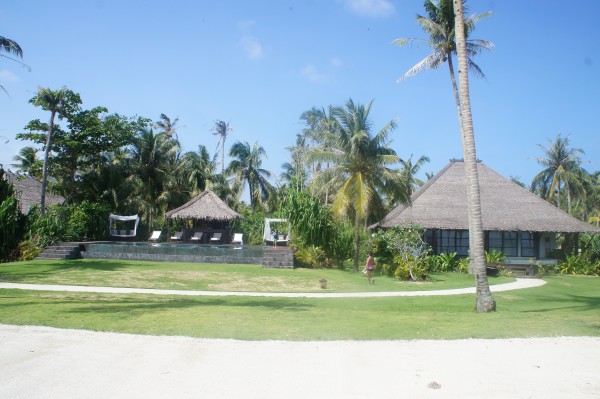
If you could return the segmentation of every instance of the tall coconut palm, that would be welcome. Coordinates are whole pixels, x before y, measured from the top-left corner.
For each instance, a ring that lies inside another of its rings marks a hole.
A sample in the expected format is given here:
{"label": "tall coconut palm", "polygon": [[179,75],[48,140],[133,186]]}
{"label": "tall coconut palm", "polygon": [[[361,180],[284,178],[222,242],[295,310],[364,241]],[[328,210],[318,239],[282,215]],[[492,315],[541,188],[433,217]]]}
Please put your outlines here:
{"label": "tall coconut palm", "polygon": [[[394,172],[388,167],[399,162],[399,158],[389,146],[388,137],[396,125],[393,120],[389,122],[374,136],[371,132],[372,125],[369,119],[372,101],[366,106],[354,103],[351,98],[344,107],[336,108],[335,113],[338,128],[328,132],[328,146],[314,149],[310,154],[310,158],[324,162],[329,162],[330,166],[321,173],[322,176],[335,176],[344,180],[340,190],[336,193],[333,203],[334,212],[340,216],[347,217],[354,216],[354,270],[358,271],[360,236],[361,227],[372,209],[379,206],[383,203],[378,190],[390,185],[397,184],[398,180]],[[330,177],[327,182],[333,181]]]}
{"label": "tall coconut palm", "polygon": [[[7,53],[15,56],[22,59],[23,57],[23,52],[19,44],[15,41],[11,39],[7,38],[3,36],[0,36],[0,49]],[[3,54],[0,54],[0,57],[6,58],[18,63],[22,65],[28,69],[31,69],[27,65],[19,61],[14,58],[7,56]],[[4,87],[0,84],[0,89],[8,95],[8,93]]]}
{"label": "tall coconut palm", "polygon": [[184,155],[184,162],[186,163],[186,167],[188,178],[188,183],[192,188],[194,196],[208,188],[215,179],[216,169],[216,154],[211,161],[209,152],[204,145],[199,145],[197,152],[189,152]]}
{"label": "tall coconut palm", "polygon": [[232,189],[239,199],[243,193],[246,183],[249,189],[251,209],[255,209],[259,205],[264,204],[273,190],[273,187],[268,180],[271,176],[270,172],[261,168],[262,164],[262,158],[267,156],[263,147],[256,142],[252,148],[247,141],[243,143],[238,141],[231,148],[229,152],[230,157],[234,158],[229,164],[226,170],[226,174],[232,177]]}
{"label": "tall coconut palm", "polygon": [[561,208],[561,197],[566,198],[566,211],[571,213],[572,209],[572,198],[573,194],[580,194],[583,190],[583,183],[581,166],[582,162],[580,155],[584,154],[583,150],[579,148],[570,148],[569,138],[558,135],[554,141],[548,139],[549,145],[546,147],[539,145],[545,155],[537,159],[538,163],[545,168],[533,178],[531,187],[533,191],[538,193],[540,197],[554,203],[557,207]]}
{"label": "tall coconut palm", "polygon": [[467,34],[467,27],[464,21],[463,0],[454,0],[454,10],[456,17],[455,23],[456,29],[456,45],[458,58],[459,80],[459,92],[460,106],[459,119],[462,119],[461,127],[464,158],[467,183],[468,212],[470,248],[470,257],[474,274],[476,278],[476,308],[478,312],[490,312],[496,310],[496,303],[491,294],[486,272],[484,253],[484,234],[482,222],[480,190],[477,167],[477,160],[469,90],[469,68],[468,49],[466,40]]}
{"label": "tall coconut palm", "polygon": [[416,178],[416,175],[422,167],[424,163],[431,161],[427,156],[421,156],[414,164],[412,158],[413,154],[406,160],[400,159],[400,163],[402,164],[402,169],[400,169],[400,177],[408,191],[407,193],[410,198],[414,191],[424,184],[424,182]]}
{"label": "tall coconut palm", "polygon": [[[452,0],[441,0],[437,3],[427,0],[423,3],[428,16],[417,15],[417,21],[422,28],[429,37],[425,39],[415,38],[400,38],[393,41],[395,45],[404,46],[417,42],[426,42],[432,50],[430,54],[403,74],[398,81],[411,77],[426,69],[437,69],[447,61],[460,124],[460,116],[459,95],[453,63],[453,54],[456,54],[455,29],[455,15]],[[470,70],[480,77],[485,77],[478,65],[473,61],[472,57],[484,50],[492,48],[494,44],[488,41],[479,39],[468,39],[478,21],[491,15],[491,11],[480,14],[467,17],[464,24],[466,39],[467,62]]]}
{"label": "tall coconut palm", "polygon": [[162,130],[162,131],[167,137],[176,136],[176,126],[179,119],[178,117],[172,120],[164,114],[160,114],[160,121],[156,122],[155,127]]}
{"label": "tall coconut palm", "polygon": [[132,169],[133,173],[131,177],[135,187],[134,201],[138,207],[144,209],[149,232],[152,230],[153,215],[160,209],[160,200],[169,185],[168,182],[176,173],[173,166],[179,150],[178,142],[164,133],[154,134],[153,129],[146,128],[141,130],[131,149]]}
{"label": "tall coconut palm", "polygon": [[45,200],[47,184],[49,155],[51,151],[52,141],[55,125],[54,127],[56,115],[60,119],[72,114],[78,110],[81,103],[81,98],[78,94],[64,87],[62,89],[54,91],[47,88],[39,88],[35,96],[29,102],[36,106],[40,107],[46,111],[50,111],[51,115],[47,126],[46,143],[44,153],[44,159],[42,173],[42,182],[40,204],[40,211],[43,215],[45,211]]}
{"label": "tall coconut palm", "polygon": [[12,159],[17,162],[11,165],[19,170],[20,172],[37,179],[41,179],[42,175],[41,160],[38,159],[37,154],[38,150],[29,146],[27,146],[20,149],[19,154]]}
{"label": "tall coconut palm", "polygon": [[225,169],[224,164],[224,153],[225,143],[228,133],[233,130],[229,125],[230,122],[225,122],[221,120],[217,120],[212,130],[214,135],[219,135],[219,140],[217,144],[217,150],[221,144],[222,156],[221,163],[222,165],[221,174],[224,174]]}

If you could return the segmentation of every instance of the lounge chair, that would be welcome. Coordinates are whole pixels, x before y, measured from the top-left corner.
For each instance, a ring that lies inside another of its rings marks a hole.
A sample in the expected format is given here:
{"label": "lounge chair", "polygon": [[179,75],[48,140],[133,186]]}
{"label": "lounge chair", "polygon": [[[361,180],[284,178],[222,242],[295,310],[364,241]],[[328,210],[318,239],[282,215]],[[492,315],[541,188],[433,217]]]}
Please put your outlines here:
{"label": "lounge chair", "polygon": [[234,237],[231,243],[234,244],[238,244],[243,246],[243,234],[241,233],[236,233],[235,232]]}
{"label": "lounge chair", "polygon": [[202,242],[203,232],[195,232],[193,236],[189,239],[193,242],[198,242],[196,243]]}
{"label": "lounge chair", "polygon": [[183,231],[181,231],[179,232],[174,233],[174,235],[170,237],[171,241],[182,241]]}
{"label": "lounge chair", "polygon": [[221,239],[222,233],[218,232],[216,234],[215,232],[211,238],[210,237],[210,242],[213,243],[220,243],[221,241]]}
{"label": "lounge chair", "polygon": [[148,241],[158,241],[160,237],[161,233],[160,229],[159,231],[153,231],[152,235],[148,238]]}

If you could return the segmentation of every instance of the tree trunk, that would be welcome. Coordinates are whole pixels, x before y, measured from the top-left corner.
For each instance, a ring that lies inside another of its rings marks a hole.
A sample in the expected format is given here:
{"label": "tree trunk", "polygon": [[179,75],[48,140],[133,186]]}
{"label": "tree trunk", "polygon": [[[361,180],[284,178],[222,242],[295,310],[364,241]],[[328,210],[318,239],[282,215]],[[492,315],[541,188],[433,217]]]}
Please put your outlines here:
{"label": "tree trunk", "polygon": [[471,262],[476,279],[476,308],[478,312],[488,312],[496,310],[496,303],[491,294],[486,273],[484,251],[484,234],[482,225],[481,206],[474,133],[470,103],[466,43],[463,8],[463,0],[454,0],[456,41],[458,59],[460,106],[462,125],[463,149],[465,161],[465,169],[467,184],[467,189],[469,224],[470,252]]}
{"label": "tree trunk", "polygon": [[447,58],[449,69],[455,100],[458,118],[461,136],[461,142],[464,148],[463,129],[463,125],[461,108],[461,104],[459,96],[459,93],[456,81],[452,59],[452,54],[450,53]]}
{"label": "tree trunk", "polygon": [[359,256],[360,233],[360,214],[357,209],[355,212],[354,235],[354,243],[353,247],[354,251],[354,259],[353,268],[354,272],[358,272]]}
{"label": "tree trunk", "polygon": [[52,110],[50,119],[49,124],[46,145],[44,155],[43,172],[42,176],[41,189],[40,208],[40,212],[43,216],[45,213],[45,202],[47,185],[48,165],[48,160],[50,152],[50,148],[52,143],[52,138],[54,121],[56,113],[56,110]]}

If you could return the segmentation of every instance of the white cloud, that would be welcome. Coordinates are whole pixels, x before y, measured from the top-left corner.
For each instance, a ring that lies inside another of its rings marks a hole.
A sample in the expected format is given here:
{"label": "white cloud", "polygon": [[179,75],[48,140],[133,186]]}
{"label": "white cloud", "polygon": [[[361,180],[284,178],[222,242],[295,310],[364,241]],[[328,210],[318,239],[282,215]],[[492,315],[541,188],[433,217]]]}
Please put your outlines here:
{"label": "white cloud", "polygon": [[393,14],[395,10],[393,4],[388,0],[342,0],[345,5],[354,13],[361,16],[376,17],[385,17]]}
{"label": "white cloud", "polygon": [[318,71],[313,65],[310,64],[305,66],[305,67],[301,69],[300,74],[309,81],[309,82],[318,83],[324,82],[328,80],[328,76]]}
{"label": "white cloud", "polygon": [[250,36],[245,36],[240,40],[240,44],[246,53],[249,59],[254,60],[260,59],[262,57],[263,53],[262,45],[260,43],[257,38]]}
{"label": "white cloud", "polygon": [[9,82],[16,82],[20,80],[18,76],[11,72],[7,70],[0,70],[0,81]]}
{"label": "white cloud", "polygon": [[338,68],[342,66],[343,65],[343,61],[340,58],[336,57],[332,57],[330,60],[330,65],[334,68]]}
{"label": "white cloud", "polygon": [[255,24],[255,20],[243,20],[238,23],[238,28],[243,31],[252,28]]}

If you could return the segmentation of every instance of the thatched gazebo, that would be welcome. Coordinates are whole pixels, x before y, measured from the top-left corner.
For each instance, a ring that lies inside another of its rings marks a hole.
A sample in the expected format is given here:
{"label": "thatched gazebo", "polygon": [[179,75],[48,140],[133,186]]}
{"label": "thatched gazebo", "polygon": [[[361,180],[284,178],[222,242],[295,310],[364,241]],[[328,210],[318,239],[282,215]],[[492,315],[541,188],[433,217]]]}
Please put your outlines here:
{"label": "thatched gazebo", "polygon": [[[479,162],[478,169],[481,197],[482,220],[485,237],[486,250],[499,249],[508,256],[518,258],[544,258],[556,248],[556,233],[600,233],[600,229],[575,218]],[[394,209],[379,222],[371,227],[418,226],[427,229],[426,238],[436,252],[456,252],[460,255],[466,255],[468,251],[468,218],[466,181],[463,160],[451,160],[449,164],[411,196],[411,205],[401,205]]]}
{"label": "thatched gazebo", "polygon": [[189,221],[188,225],[188,229],[184,231],[183,240],[185,240],[194,234],[194,232],[202,232],[203,236],[200,242],[208,242],[208,239],[216,233],[221,233],[223,236],[223,241],[227,242],[230,234],[230,222],[242,219],[244,217],[232,209],[213,192],[209,190],[206,190],[183,205],[166,213],[165,216],[168,221],[179,219]]}

